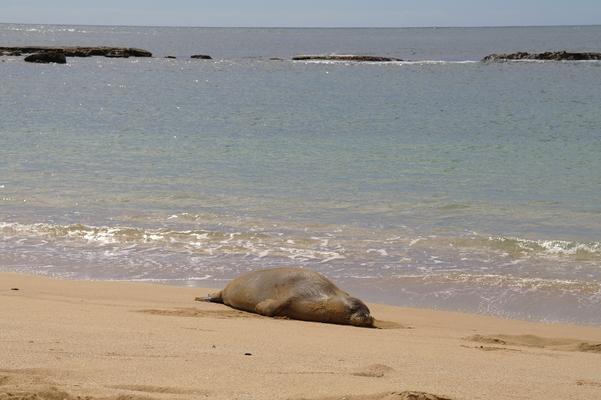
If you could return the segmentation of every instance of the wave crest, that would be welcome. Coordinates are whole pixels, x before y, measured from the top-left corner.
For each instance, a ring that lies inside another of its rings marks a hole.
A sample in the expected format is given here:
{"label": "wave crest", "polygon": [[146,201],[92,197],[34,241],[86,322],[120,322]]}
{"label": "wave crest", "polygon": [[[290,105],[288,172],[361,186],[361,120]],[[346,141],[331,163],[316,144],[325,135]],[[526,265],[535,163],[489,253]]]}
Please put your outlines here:
{"label": "wave crest", "polygon": [[310,260],[321,262],[345,258],[343,249],[333,250],[324,246],[324,241],[319,238],[300,238],[295,240],[281,235],[258,232],[223,232],[198,229],[192,230],[176,230],[168,228],[149,229],[130,227],[99,227],[80,224],[56,225],[43,223],[27,224],[0,222],[0,234],[6,239],[15,239],[50,240],[76,246],[83,245],[96,247],[120,245],[132,248],[160,248],[175,251],[184,251],[212,256],[221,255],[244,255],[262,258],[267,256],[280,257],[296,260]]}

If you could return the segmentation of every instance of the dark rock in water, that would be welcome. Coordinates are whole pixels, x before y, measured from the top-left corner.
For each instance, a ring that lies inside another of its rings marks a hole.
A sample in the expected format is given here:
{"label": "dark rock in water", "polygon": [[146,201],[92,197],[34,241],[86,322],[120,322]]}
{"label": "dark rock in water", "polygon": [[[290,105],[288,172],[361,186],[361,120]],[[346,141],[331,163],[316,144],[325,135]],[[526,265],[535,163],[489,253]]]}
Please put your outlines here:
{"label": "dark rock in water", "polygon": [[283,59],[278,57],[272,57],[270,58],[269,59],[269,60],[274,61],[283,61]]}
{"label": "dark rock in water", "polygon": [[44,53],[62,53],[67,57],[80,57],[101,56],[117,58],[138,57],[152,57],[152,53],[142,49],[132,48],[106,47],[102,46],[98,47],[72,47],[30,46],[23,47],[0,47],[0,54],[10,56],[14,56],[23,54]]}
{"label": "dark rock in water", "polygon": [[574,52],[559,51],[555,52],[534,53],[520,52],[505,54],[492,54],[483,58],[482,61],[487,62],[498,62],[520,60],[549,61],[578,61],[601,60],[601,53],[587,52]]}
{"label": "dark rock in water", "polygon": [[174,56],[166,56],[163,58],[170,59],[176,59],[176,57]]}
{"label": "dark rock in water", "polygon": [[49,63],[66,64],[66,58],[64,53],[58,52],[49,52],[45,53],[38,53],[32,54],[24,58],[25,62],[36,63]]}
{"label": "dark rock in water", "polygon": [[213,58],[209,55],[198,54],[196,55],[192,55],[191,58],[193,59],[197,59],[210,60]]}
{"label": "dark rock in water", "polygon": [[403,61],[400,59],[388,57],[375,56],[363,55],[300,55],[292,58],[293,60],[298,61],[309,61],[313,60],[326,61],[342,61],[365,62],[384,62]]}

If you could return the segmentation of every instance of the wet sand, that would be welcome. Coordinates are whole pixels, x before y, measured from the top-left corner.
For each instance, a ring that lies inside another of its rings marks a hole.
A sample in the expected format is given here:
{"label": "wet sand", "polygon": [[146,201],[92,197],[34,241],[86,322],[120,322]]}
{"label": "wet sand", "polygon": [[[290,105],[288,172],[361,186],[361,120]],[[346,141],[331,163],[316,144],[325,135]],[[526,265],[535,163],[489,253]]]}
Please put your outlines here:
{"label": "wet sand", "polygon": [[[426,399],[446,398],[453,399],[601,399],[601,327],[544,324],[457,313],[403,308],[371,304],[372,313],[385,329],[371,329],[267,318],[234,310],[222,305],[194,302],[194,297],[206,295],[210,290],[118,282],[67,281],[0,272],[0,400],[71,400],[81,397],[112,399]],[[433,396],[410,394],[410,390],[427,393]]]}

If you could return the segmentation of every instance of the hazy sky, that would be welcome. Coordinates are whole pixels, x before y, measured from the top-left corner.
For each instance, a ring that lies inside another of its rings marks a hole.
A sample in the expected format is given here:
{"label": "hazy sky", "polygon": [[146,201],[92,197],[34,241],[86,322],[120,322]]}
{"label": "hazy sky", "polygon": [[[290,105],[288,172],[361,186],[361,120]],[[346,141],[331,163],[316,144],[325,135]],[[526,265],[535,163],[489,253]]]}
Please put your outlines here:
{"label": "hazy sky", "polygon": [[194,26],[300,26],[355,27],[450,26],[549,25],[601,24],[601,0],[210,0],[0,0],[0,22],[31,23]]}

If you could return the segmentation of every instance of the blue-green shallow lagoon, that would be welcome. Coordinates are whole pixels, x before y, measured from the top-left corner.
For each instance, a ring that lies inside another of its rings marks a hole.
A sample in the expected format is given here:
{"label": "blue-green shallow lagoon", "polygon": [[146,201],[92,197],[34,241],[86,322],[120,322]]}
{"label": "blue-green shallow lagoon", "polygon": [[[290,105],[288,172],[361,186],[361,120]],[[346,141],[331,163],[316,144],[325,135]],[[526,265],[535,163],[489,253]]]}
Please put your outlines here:
{"label": "blue-green shallow lagoon", "polygon": [[[252,269],[288,265],[309,267],[328,275],[344,288],[370,301],[458,310],[540,320],[601,324],[601,62],[481,64],[479,58],[513,44],[512,50],[539,50],[575,48],[601,40],[600,27],[520,28],[445,30],[247,30],[249,44],[236,41],[240,30],[160,28],[121,28],[118,41],[112,28],[57,27],[1,25],[3,45],[49,43],[139,45],[157,53],[191,54],[191,39],[204,39],[216,60],[71,58],[67,66],[26,64],[18,57],[2,57],[0,72],[0,269],[76,278],[142,280],[196,286],[222,286],[233,276]],[[314,63],[269,60],[269,55],[289,56],[299,52],[328,52],[323,46],[358,53],[380,43],[371,53],[410,58],[417,62],[384,64]],[[424,46],[409,55],[402,52],[416,43]]]}

